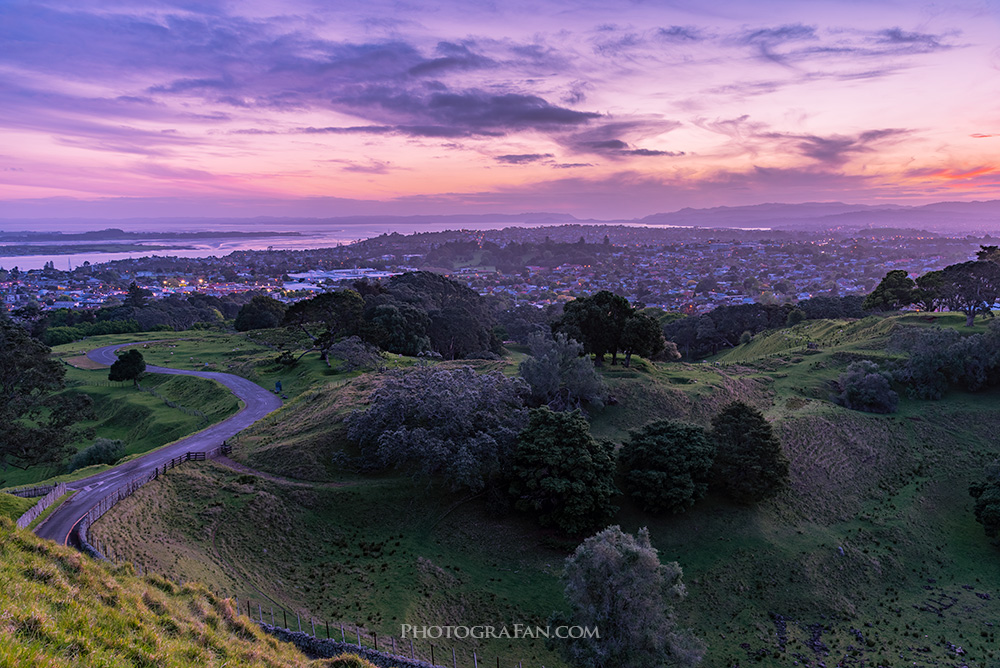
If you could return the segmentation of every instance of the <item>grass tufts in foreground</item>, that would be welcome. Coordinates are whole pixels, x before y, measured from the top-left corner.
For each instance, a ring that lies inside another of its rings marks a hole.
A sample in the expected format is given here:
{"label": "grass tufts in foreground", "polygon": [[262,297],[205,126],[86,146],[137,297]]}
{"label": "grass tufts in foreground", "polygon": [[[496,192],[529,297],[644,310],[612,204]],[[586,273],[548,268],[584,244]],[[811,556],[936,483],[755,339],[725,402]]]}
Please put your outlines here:
{"label": "grass tufts in foreground", "polygon": [[237,614],[230,600],[219,598],[199,584],[177,585],[159,576],[136,577],[130,565],[116,566],[96,562],[72,550],[16,529],[10,520],[0,517],[0,666],[47,666],[142,667],[246,666],[327,668],[335,666],[368,668],[372,665],[347,657],[325,660],[310,660],[291,645],[264,634],[253,622]]}

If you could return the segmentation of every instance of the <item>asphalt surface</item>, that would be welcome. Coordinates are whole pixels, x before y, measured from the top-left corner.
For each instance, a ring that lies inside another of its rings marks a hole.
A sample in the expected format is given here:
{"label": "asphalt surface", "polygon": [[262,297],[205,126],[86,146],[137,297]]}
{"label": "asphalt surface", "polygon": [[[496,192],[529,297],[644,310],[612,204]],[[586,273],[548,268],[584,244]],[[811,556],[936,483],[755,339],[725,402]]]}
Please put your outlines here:
{"label": "asphalt surface", "polygon": [[[75,525],[101,500],[136,475],[149,473],[173,458],[189,451],[206,451],[216,447],[281,406],[281,401],[277,396],[246,379],[227,373],[181,370],[148,365],[147,372],[175,375],[188,375],[215,380],[227,387],[243,402],[244,406],[238,413],[197,433],[93,476],[67,484],[68,488],[77,491],[34,530],[35,535],[69,545],[69,536]],[[87,354],[90,359],[110,366],[116,359],[114,352],[120,348],[136,344],[122,344],[94,349]]]}

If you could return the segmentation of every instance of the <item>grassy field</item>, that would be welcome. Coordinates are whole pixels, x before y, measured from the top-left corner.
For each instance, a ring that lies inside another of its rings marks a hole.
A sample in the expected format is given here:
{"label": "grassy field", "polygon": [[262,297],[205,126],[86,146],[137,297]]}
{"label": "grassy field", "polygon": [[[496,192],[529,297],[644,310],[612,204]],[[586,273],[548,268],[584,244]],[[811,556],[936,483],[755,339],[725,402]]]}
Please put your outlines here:
{"label": "grassy field", "polygon": [[[239,411],[239,403],[227,389],[214,381],[191,377],[147,374],[142,381],[142,388],[156,391],[160,396],[134,389],[131,383],[109,383],[105,370],[87,370],[69,367],[67,371],[67,392],[84,393],[92,398],[96,419],[81,423],[83,427],[94,428],[95,436],[122,440],[126,446],[126,457],[142,454],[200,430]],[[66,463],[54,466],[40,466],[22,470],[12,468],[0,472],[0,487],[14,487],[49,480],[70,480],[95,473],[107,467],[89,467],[66,476]],[[90,445],[93,439],[86,439],[74,444],[78,450]],[[166,399],[187,410],[171,407]]]}
{"label": "grassy field", "polygon": [[[681,563],[690,595],[678,608],[678,619],[708,643],[707,666],[771,665],[996,666],[1000,661],[993,624],[1000,620],[1000,573],[997,550],[974,521],[967,487],[1000,452],[1000,393],[951,393],[938,403],[902,398],[897,414],[875,415],[850,411],[830,403],[831,382],[855,359],[886,361],[885,339],[896,326],[962,326],[961,315],[914,315],[853,321],[810,321],[789,330],[758,334],[753,341],[700,364],[653,364],[640,360],[630,369],[606,366],[602,371],[616,402],[591,415],[594,435],[622,443],[629,431],[658,418],[682,419],[705,424],[723,404],[738,398],[766,410],[791,461],[791,485],[775,499],[747,508],[711,496],[683,515],[659,517],[642,513],[623,498],[616,522],[629,532],[647,525],[663,559]],[[522,516],[494,517],[481,497],[465,501],[396,475],[360,476],[334,465],[336,452],[354,453],[343,432],[341,418],[362,405],[378,381],[377,374],[317,376],[276,415],[247,432],[233,456],[248,466],[312,483],[277,482],[201,464],[180,468],[121,505],[94,529],[117,549],[167,573],[199,578],[222,591],[239,591],[335,620],[397,634],[400,622],[470,623],[474,620],[531,622],[562,606],[558,577],[562,561],[577,543],[537,529]],[[541,643],[521,642],[513,647],[482,647],[483,651],[525,659],[526,665],[562,665]],[[477,365],[512,373],[517,360]]]}
{"label": "grassy field", "polygon": [[7,494],[0,493],[0,516],[15,521],[28,510],[36,504],[38,499],[23,498]]}
{"label": "grassy field", "polygon": [[165,668],[192,668],[196,666],[241,666],[267,668],[321,668],[342,665],[333,660],[310,660],[292,646],[264,634],[255,624],[238,615],[231,601],[216,596],[200,584],[177,585],[156,575],[137,578],[130,566],[115,566],[90,560],[70,548],[61,547],[14,528],[13,523],[0,516],[0,643],[0,666],[45,666],[56,668],[87,666],[155,666]]}

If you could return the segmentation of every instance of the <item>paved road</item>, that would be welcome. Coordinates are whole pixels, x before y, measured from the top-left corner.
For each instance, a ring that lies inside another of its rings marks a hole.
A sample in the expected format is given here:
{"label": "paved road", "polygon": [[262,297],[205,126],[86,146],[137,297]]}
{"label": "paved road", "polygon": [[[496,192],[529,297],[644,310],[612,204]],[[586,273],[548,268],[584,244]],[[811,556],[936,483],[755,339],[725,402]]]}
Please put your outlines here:
{"label": "paved road", "polygon": [[[243,402],[244,406],[237,414],[200,432],[96,475],[68,484],[69,489],[78,491],[33,531],[39,536],[67,545],[70,532],[79,520],[102,499],[135,475],[149,473],[174,457],[189,451],[207,451],[215,447],[281,406],[281,401],[277,396],[246,379],[227,373],[181,370],[149,365],[147,372],[177,375],[190,375],[215,380],[226,386]],[[136,344],[121,344],[94,349],[88,353],[88,358],[110,366],[116,359],[114,351],[122,347]]]}

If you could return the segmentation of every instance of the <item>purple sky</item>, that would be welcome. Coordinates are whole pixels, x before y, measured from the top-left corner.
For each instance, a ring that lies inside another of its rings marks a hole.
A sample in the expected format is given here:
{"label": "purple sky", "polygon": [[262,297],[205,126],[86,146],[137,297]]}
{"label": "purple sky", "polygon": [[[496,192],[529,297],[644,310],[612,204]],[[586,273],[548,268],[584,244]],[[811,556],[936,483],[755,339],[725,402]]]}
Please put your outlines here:
{"label": "purple sky", "polygon": [[554,0],[487,2],[386,2],[382,0],[188,1],[0,1],[0,217],[256,216],[555,211],[600,218],[631,217],[681,208],[783,201],[920,202],[1000,198],[1000,3],[844,1],[699,2]]}

